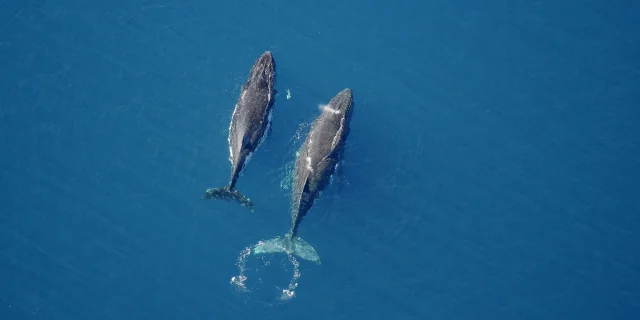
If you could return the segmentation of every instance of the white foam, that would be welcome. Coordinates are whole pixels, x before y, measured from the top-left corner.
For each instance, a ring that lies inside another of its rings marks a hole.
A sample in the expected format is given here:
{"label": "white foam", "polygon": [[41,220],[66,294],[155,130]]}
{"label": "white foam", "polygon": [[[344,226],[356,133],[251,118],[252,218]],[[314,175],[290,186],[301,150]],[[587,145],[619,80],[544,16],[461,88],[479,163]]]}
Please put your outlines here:
{"label": "white foam", "polygon": [[282,291],[281,300],[288,300],[292,298],[295,294],[295,292],[291,290],[285,289],[283,290]]}
{"label": "white foam", "polygon": [[[285,288],[280,285],[276,285],[272,287],[270,279],[262,278],[267,275],[263,269],[271,264],[271,260],[263,256],[251,256],[252,251],[251,247],[247,247],[240,252],[236,262],[236,266],[239,274],[231,278],[230,283],[236,289],[238,293],[245,294],[248,300],[258,299],[263,300],[259,293],[271,289],[279,289],[280,293],[264,301],[269,305],[275,305],[287,302],[294,298],[299,285],[298,281],[301,276],[300,264],[294,256],[287,253],[287,258],[293,268],[293,274]],[[283,263],[282,269],[288,272],[291,268]],[[260,241],[254,248],[265,242]],[[260,276],[261,272],[263,277]]]}

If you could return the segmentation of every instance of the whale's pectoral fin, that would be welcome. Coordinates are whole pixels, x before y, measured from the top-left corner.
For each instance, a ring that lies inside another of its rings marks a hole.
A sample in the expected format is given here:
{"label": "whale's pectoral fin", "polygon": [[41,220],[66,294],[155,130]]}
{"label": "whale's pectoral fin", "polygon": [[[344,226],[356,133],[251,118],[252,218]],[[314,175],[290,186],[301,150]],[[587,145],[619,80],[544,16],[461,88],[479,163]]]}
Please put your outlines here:
{"label": "whale's pectoral fin", "polygon": [[253,248],[253,255],[273,253],[283,253],[297,256],[305,260],[311,261],[320,265],[320,258],[315,249],[305,241],[299,237],[290,238],[286,237],[276,237],[278,238],[258,242]]}
{"label": "whale's pectoral fin", "polygon": [[231,189],[228,187],[221,188],[211,188],[207,189],[201,199],[214,199],[235,200],[239,202],[243,206],[249,208],[253,213],[254,209],[254,204],[250,199],[243,195],[235,189]]}

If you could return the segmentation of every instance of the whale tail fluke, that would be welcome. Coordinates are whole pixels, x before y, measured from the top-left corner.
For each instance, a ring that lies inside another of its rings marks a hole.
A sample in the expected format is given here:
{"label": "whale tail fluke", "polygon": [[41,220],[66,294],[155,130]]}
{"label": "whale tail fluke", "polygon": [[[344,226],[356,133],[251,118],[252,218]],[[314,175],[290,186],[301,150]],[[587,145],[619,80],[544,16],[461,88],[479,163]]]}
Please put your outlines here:
{"label": "whale tail fluke", "polygon": [[284,253],[296,256],[315,263],[320,264],[320,258],[315,249],[300,237],[293,237],[285,236],[283,237],[279,237],[272,239],[258,242],[253,248],[253,254],[258,255],[258,254],[277,253]]}
{"label": "whale tail fluke", "polygon": [[243,195],[234,188],[233,189],[228,186],[221,188],[211,188],[207,189],[201,199],[214,199],[235,200],[239,202],[243,206],[249,208],[253,213],[254,209],[254,204],[250,199]]}

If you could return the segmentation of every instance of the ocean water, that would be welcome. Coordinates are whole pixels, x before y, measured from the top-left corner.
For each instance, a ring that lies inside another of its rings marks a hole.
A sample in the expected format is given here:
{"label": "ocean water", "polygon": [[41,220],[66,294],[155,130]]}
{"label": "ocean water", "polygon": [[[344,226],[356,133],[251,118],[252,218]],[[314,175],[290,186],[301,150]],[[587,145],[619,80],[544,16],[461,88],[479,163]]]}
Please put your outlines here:
{"label": "ocean water", "polygon": [[[622,1],[305,1],[28,1],[0,0],[0,319],[637,319],[640,309],[640,255],[639,154],[640,48],[637,18],[640,2]],[[290,223],[288,208],[291,164],[309,123],[320,113],[318,107],[346,87],[353,89],[355,108],[343,166],[301,225],[300,234],[318,250],[322,265],[301,261],[294,298],[278,302],[272,294],[289,281],[292,265],[283,255],[268,257],[266,265],[250,256],[253,292],[242,292],[229,281],[238,274],[237,259],[245,247],[286,232]],[[278,80],[271,135],[250,161],[237,186],[257,204],[254,214],[234,202],[200,200],[205,188],[224,186],[229,175],[227,136],[231,113],[252,63],[267,49],[275,55]]]}

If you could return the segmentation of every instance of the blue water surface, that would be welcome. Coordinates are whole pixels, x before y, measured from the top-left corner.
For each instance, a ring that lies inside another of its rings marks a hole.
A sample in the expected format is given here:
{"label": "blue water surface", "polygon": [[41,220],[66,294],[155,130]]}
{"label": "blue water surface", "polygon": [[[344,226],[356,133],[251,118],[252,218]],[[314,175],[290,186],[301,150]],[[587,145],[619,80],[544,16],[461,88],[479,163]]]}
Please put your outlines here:
{"label": "blue water surface", "polygon": [[[0,319],[636,319],[640,311],[640,255],[639,154],[640,48],[637,16],[640,2],[624,1],[283,1],[158,1],[0,0]],[[299,141],[295,136],[320,113],[318,107],[347,86],[354,91],[355,109],[343,167],[302,224],[299,232],[321,254],[321,266],[302,261],[300,284],[292,301],[271,306],[238,291],[230,283],[240,251],[252,243],[286,233],[289,223],[287,178]],[[255,214],[233,202],[200,200],[205,188],[224,186],[229,176],[227,133],[232,110],[252,63],[266,50],[273,52],[278,67],[277,91],[271,136],[252,158],[237,186],[257,204]]]}

